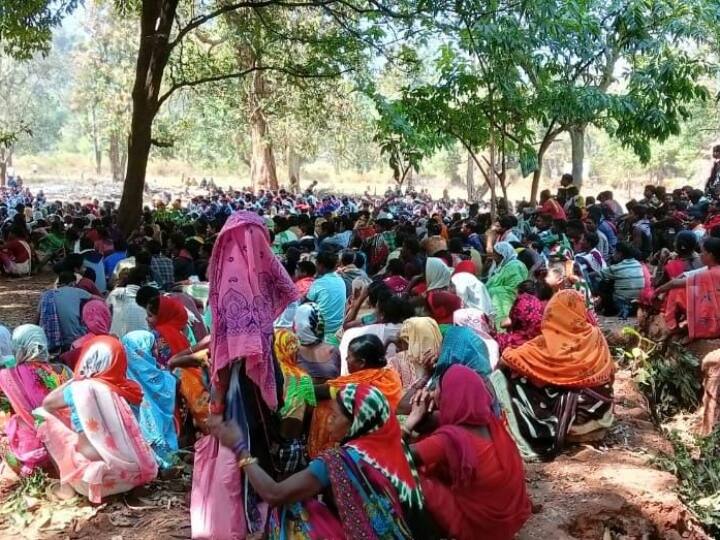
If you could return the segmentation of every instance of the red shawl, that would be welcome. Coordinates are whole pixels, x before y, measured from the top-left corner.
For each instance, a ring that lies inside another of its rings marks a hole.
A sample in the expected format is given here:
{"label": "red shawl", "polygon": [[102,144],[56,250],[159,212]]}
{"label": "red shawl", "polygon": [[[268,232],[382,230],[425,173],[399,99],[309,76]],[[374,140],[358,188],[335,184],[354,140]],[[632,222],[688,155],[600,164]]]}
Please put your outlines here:
{"label": "red shawl", "polygon": [[158,312],[156,316],[155,330],[159,333],[169,346],[173,355],[174,355],[190,347],[189,341],[185,335],[184,331],[188,323],[188,316],[187,311],[183,304],[179,301],[168,297],[160,297]]}
{"label": "red shawl", "polygon": [[125,351],[121,343],[117,338],[109,336],[97,336],[87,341],[83,347],[74,374],[75,380],[92,379],[102,382],[133,405],[138,405],[142,402],[143,393],[139,384],[127,378],[127,359]]}
{"label": "red shawl", "polygon": [[720,266],[714,266],[704,271],[692,274],[687,278],[686,287],[687,316],[689,335],[690,339],[714,339],[720,337]]}

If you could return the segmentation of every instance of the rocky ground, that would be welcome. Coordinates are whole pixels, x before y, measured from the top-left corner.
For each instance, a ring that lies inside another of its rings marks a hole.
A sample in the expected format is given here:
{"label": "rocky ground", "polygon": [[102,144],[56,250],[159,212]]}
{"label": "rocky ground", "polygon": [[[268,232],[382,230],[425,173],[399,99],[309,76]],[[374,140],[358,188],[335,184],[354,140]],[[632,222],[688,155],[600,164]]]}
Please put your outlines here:
{"label": "rocky ground", "polygon": [[[676,494],[676,480],[673,475],[657,470],[652,464],[652,458],[672,448],[650,421],[644,399],[634,386],[627,371],[619,371],[615,384],[617,423],[602,443],[575,447],[551,463],[528,464],[527,469],[528,484],[534,505],[534,514],[518,537],[523,540],[602,539],[708,539]],[[50,540],[84,539],[132,540],[181,539],[190,538],[189,500],[190,466],[185,466],[175,479],[159,480],[133,495],[113,497],[103,505],[95,506],[77,500],[62,502],[50,500],[42,489],[20,484],[6,469],[0,480],[0,539],[18,538]],[[0,321],[11,327],[34,320],[38,296],[51,280],[49,275],[25,279],[0,282]],[[695,417],[676,419],[672,426],[688,432],[692,427]],[[604,321],[605,326],[617,324],[613,321]]]}

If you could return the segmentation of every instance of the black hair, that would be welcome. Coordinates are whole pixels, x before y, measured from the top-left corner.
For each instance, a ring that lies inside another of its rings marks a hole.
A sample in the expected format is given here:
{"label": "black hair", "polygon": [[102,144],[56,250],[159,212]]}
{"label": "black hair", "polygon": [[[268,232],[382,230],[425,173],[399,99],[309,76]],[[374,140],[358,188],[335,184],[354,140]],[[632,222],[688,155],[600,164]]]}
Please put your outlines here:
{"label": "black hair", "polygon": [[405,266],[402,260],[398,258],[393,258],[395,259],[390,259],[387,263],[387,273],[390,275],[397,275],[404,276],[405,270]]}
{"label": "black hair", "polygon": [[70,284],[74,284],[76,280],[75,274],[71,271],[61,271],[58,277],[58,284],[61,286]]}
{"label": "black hair", "polygon": [[334,270],[337,265],[338,259],[337,255],[335,252],[328,250],[321,250],[317,255],[316,259],[316,263],[322,265],[323,268],[329,271]]}
{"label": "black hair", "polygon": [[392,290],[382,281],[373,281],[368,287],[368,301],[371,307],[377,306],[379,302],[383,299],[393,295]]}
{"label": "black hair", "polygon": [[141,286],[136,295],[136,303],[140,306],[146,309],[148,306],[151,300],[160,296],[160,290],[155,287],[146,285],[146,286]]}
{"label": "black hair", "polygon": [[618,242],[616,246],[615,251],[623,256],[623,258],[633,258],[638,259],[639,255],[638,251],[631,245],[625,242]]}
{"label": "black hair", "polygon": [[385,348],[379,337],[373,334],[368,334],[354,338],[349,344],[348,349],[357,359],[362,360],[367,368],[381,368],[386,366]]}
{"label": "black hair", "polygon": [[130,270],[127,277],[127,285],[143,285],[147,280],[150,270],[149,266],[141,264],[139,264]]}
{"label": "black hair", "polygon": [[414,309],[412,304],[398,296],[392,295],[380,300],[378,304],[378,310],[381,315],[384,323],[395,324],[400,324],[405,320],[414,316]]}
{"label": "black hair", "polygon": [[316,273],[316,268],[315,264],[311,261],[307,260],[302,260],[297,263],[297,269],[301,271],[304,274],[308,276],[314,276]]}
{"label": "black hair", "polygon": [[157,295],[156,297],[150,298],[147,304],[146,308],[147,312],[157,316],[159,309],[161,296]]}
{"label": "black hair", "polygon": [[147,248],[149,251],[152,256],[159,255],[161,254],[162,247],[161,243],[156,240],[152,240],[147,243]]}
{"label": "black hair", "polygon": [[588,245],[591,249],[596,248],[599,243],[599,237],[597,233],[595,232],[585,232],[584,234],[585,240]]}
{"label": "black hair", "polygon": [[150,266],[152,257],[150,253],[150,252],[143,250],[138,253],[137,253],[135,257],[137,265],[138,264],[149,266]]}
{"label": "black hair", "polygon": [[703,249],[712,256],[716,263],[720,263],[720,238],[710,237],[705,239],[703,243]]}
{"label": "black hair", "polygon": [[342,265],[344,266],[352,264],[355,264],[356,260],[356,253],[351,250],[346,250],[342,252],[340,260]]}

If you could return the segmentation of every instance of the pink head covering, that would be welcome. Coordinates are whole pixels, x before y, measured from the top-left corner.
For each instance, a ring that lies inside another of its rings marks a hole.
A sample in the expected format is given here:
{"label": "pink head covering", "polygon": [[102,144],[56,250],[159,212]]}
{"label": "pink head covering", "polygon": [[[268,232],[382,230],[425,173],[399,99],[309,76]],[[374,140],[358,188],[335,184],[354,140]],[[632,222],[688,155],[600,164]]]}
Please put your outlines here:
{"label": "pink head covering", "polygon": [[107,335],[110,330],[112,318],[109,309],[103,301],[99,300],[90,300],[82,307],[82,321],[85,325],[90,333],[94,335]]}
{"label": "pink head covering", "polygon": [[213,379],[217,379],[217,371],[244,357],[247,376],[260,388],[264,400],[270,408],[276,409],[277,399],[272,347],[273,323],[291,301],[298,299],[298,293],[290,276],[271,251],[268,235],[264,220],[256,214],[240,210],[228,219],[217,239],[212,255],[208,274],[210,285],[209,301],[213,320],[211,347]]}

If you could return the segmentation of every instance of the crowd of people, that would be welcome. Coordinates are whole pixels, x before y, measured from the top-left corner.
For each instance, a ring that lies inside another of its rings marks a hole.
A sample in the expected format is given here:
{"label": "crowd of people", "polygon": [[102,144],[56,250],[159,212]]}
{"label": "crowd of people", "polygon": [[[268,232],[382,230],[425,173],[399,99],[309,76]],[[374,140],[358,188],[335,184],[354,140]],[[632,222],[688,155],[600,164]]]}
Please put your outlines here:
{"label": "crowd of people", "polygon": [[612,424],[614,364],[597,315],[632,316],[640,308],[662,310],[669,330],[685,340],[720,338],[720,208],[717,204],[718,178],[710,178],[706,191],[647,186],[642,199],[620,207],[610,191],[584,197],[566,174],[557,193],[542,191],[538,206],[499,201],[495,218],[466,201],[434,200],[423,192],[388,192],[385,198],[260,191],[211,190],[184,203],[168,200],[145,209],[142,223],[130,236],[122,233],[113,203],[54,203],[21,187],[6,189],[0,207],[4,236],[0,257],[7,280],[51,267],[57,282],[40,297],[36,323],[0,329],[0,403],[8,416],[3,460],[21,476],[44,470],[60,477],[54,496],[65,498],[79,494],[96,503],[171,473],[181,449],[195,447],[191,513],[194,538],[513,538],[532,513],[522,461],[553,459],[571,443],[600,440]]}

